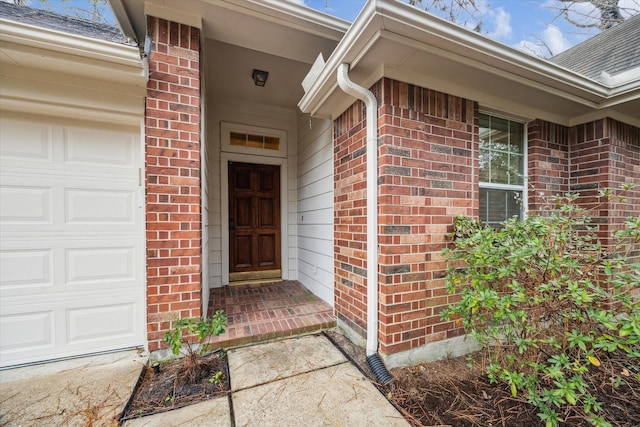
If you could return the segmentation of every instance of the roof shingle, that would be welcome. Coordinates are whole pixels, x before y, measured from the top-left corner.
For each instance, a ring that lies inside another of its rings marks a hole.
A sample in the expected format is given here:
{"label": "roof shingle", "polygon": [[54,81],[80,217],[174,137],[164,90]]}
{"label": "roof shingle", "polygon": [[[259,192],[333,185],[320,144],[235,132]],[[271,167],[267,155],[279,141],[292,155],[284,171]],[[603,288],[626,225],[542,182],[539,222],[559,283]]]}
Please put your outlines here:
{"label": "roof shingle", "polygon": [[131,44],[117,26],[105,24],[67,16],[44,10],[31,8],[26,6],[12,4],[0,0],[0,18],[21,23],[63,32],[106,41],[123,44]]}
{"label": "roof shingle", "polygon": [[612,76],[640,66],[640,13],[615,26],[602,32],[587,40],[551,58],[550,61],[595,80],[599,78],[602,70]]}

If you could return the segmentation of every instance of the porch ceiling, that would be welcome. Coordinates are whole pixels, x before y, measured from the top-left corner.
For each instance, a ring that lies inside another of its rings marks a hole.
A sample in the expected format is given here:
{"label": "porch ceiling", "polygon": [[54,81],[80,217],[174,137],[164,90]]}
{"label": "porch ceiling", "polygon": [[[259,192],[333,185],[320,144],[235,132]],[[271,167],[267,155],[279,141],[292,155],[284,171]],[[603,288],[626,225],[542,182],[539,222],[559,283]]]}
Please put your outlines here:
{"label": "porch ceiling", "polygon": [[[206,39],[205,44],[205,63],[204,68],[206,83],[207,99],[216,102],[227,100],[238,100],[284,108],[295,108],[303,93],[301,83],[309,68],[309,64],[225,43],[216,40]],[[270,72],[265,87],[259,87],[254,84],[252,77],[253,68]]]}
{"label": "porch ceiling", "polygon": [[[177,1],[155,0],[110,0],[124,32],[138,40],[139,45],[143,46],[146,29],[146,16],[153,16],[201,28],[203,37],[204,69],[207,96],[216,99],[233,99],[286,108],[295,108],[302,95],[301,82],[319,53],[323,53],[325,59],[329,56],[349,26],[348,22],[321,13],[307,7],[283,0],[185,0]],[[255,68],[270,72],[266,87],[255,87],[251,72]],[[127,22],[131,26],[127,32]]]}

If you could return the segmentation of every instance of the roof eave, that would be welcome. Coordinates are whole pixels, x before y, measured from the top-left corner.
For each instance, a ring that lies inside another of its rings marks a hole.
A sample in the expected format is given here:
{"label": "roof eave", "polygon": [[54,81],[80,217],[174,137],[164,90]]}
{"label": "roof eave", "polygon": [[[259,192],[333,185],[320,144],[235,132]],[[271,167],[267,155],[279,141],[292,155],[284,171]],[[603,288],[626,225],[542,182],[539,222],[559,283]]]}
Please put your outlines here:
{"label": "roof eave", "polygon": [[[196,5],[204,6],[205,5],[222,7],[266,19],[332,40],[339,41],[350,26],[349,22],[288,1],[278,0],[201,0]],[[144,36],[146,32],[146,15],[149,15],[192,26],[202,28],[205,17],[198,14],[198,7],[190,7],[186,13],[183,9],[169,8],[165,2],[152,0],[109,0],[117,20],[123,32],[127,36],[137,40],[139,44],[144,43]]]}
{"label": "roof eave", "polygon": [[[341,113],[341,109],[349,106],[344,102],[328,108],[324,104],[337,89],[336,70],[340,63],[350,63],[353,68],[378,39],[387,38],[406,45],[412,44],[419,48],[444,52],[449,58],[499,76],[509,82],[525,85],[547,95],[565,98],[572,103],[591,109],[599,109],[610,97],[612,89],[606,84],[594,81],[543,59],[532,56],[489,39],[481,35],[464,29],[452,23],[419,11],[412,7],[392,0],[373,0],[367,4],[328,60],[325,66],[298,105],[303,112],[324,117],[334,117]],[[359,70],[361,75],[374,74],[373,70]],[[557,119],[565,124],[572,119],[566,116],[565,120]],[[380,57],[378,62],[386,65],[385,58]]]}

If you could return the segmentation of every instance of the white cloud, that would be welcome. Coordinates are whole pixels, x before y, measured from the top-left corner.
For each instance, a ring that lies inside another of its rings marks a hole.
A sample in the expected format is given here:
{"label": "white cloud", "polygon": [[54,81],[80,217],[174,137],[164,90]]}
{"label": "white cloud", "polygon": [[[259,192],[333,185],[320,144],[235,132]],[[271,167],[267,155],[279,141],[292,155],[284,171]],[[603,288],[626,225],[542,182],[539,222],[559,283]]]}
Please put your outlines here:
{"label": "white cloud", "polygon": [[[475,31],[479,23],[482,22],[481,32],[490,38],[501,41],[507,41],[512,34],[512,28],[510,24],[511,16],[503,7],[492,8],[487,0],[475,0],[475,10],[473,7],[459,8],[455,8],[455,22],[470,30]],[[438,13],[447,20],[451,18],[445,13]],[[434,9],[432,12],[438,14]]]}
{"label": "white cloud", "polygon": [[492,9],[488,10],[487,16],[489,17],[492,27],[489,31],[487,35],[492,38],[498,40],[502,39],[506,39],[510,37],[512,33],[512,28],[510,22],[511,17],[509,13],[505,11],[502,7],[500,7],[494,10]]}
{"label": "white cloud", "polygon": [[542,39],[549,48],[549,49],[554,55],[562,52],[567,49],[572,45],[564,36],[561,30],[557,27],[553,25],[547,25],[547,26],[542,35]]}
{"label": "white cloud", "polygon": [[515,45],[516,48],[538,56],[545,57],[558,54],[571,47],[572,43],[564,37],[563,32],[556,26],[549,24],[542,33],[536,40],[524,40]]}

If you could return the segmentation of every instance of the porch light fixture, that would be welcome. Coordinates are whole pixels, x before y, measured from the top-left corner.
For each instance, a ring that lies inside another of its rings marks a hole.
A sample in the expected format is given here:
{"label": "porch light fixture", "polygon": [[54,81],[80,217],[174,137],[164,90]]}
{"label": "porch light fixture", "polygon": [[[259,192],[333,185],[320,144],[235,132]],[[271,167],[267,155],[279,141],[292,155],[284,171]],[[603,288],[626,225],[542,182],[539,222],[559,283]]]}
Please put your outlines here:
{"label": "porch light fixture", "polygon": [[264,87],[268,78],[269,73],[266,71],[259,70],[257,69],[253,69],[252,77],[255,85],[257,86]]}

